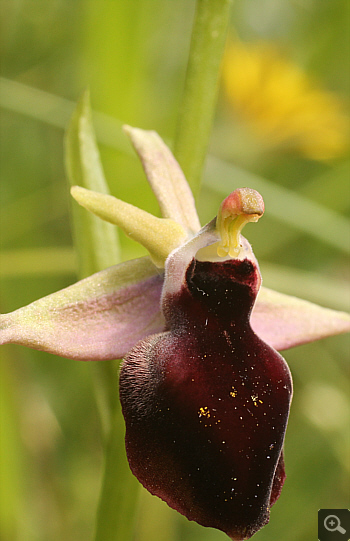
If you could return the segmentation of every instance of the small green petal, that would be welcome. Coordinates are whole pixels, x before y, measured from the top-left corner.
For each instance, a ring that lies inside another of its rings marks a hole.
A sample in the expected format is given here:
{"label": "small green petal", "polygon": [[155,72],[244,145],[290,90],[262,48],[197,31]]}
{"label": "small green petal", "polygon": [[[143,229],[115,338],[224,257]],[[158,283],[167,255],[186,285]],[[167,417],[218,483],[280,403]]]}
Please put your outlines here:
{"label": "small green petal", "polygon": [[181,224],[186,229],[195,234],[200,228],[200,224],[196,210],[193,195],[184,175],[178,163],[170,150],[155,131],[148,131],[128,126],[124,126],[124,130],[130,138],[133,145],[140,158],[148,180],[157,198],[162,214],[163,218],[169,218]]}
{"label": "small green petal", "polygon": [[78,203],[105,221],[112,223],[121,227],[129,237],[143,245],[149,252],[152,260],[157,267],[163,268],[166,259],[170,252],[179,246],[186,240],[187,236],[186,232],[183,227],[172,219],[158,218],[132,205],[122,201],[112,196],[95,192],[76,186],[71,189],[71,194]]}

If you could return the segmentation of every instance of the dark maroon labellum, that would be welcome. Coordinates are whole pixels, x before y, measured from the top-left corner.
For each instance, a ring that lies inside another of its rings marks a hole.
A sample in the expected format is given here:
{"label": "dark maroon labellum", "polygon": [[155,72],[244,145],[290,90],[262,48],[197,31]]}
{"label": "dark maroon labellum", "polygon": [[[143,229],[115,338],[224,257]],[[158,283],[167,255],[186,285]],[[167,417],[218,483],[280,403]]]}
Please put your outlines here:
{"label": "dark maroon labellum", "polygon": [[249,538],[269,520],[269,508],[278,499],[285,477],[282,450],[292,391],[290,372],[283,358],[251,331],[249,320],[257,289],[258,271],[252,261],[232,259],[221,263],[192,261],[186,272],[186,281],[175,295],[164,294],[163,308],[168,330],[138,343],[124,360],[120,377],[120,394],[126,425],[126,448],[131,469],[143,485],[189,519],[203,525],[220,529],[236,540]]}

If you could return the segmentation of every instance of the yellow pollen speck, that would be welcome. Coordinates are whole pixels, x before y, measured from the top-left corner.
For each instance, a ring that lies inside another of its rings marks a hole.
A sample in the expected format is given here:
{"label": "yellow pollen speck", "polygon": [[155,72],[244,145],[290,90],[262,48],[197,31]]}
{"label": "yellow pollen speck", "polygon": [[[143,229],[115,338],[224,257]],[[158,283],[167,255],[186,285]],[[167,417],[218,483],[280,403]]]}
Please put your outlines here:
{"label": "yellow pollen speck", "polygon": [[259,403],[263,403],[259,398],[258,400],[258,395],[251,395],[251,398],[254,404],[254,406],[258,407],[258,401]]}
{"label": "yellow pollen speck", "polygon": [[209,408],[206,406],[202,407],[201,406],[198,413],[199,417],[205,417],[210,418],[211,415],[210,412]]}
{"label": "yellow pollen speck", "polygon": [[231,395],[229,396],[235,397],[237,396],[237,392],[233,386],[232,385],[232,390],[229,394]]}

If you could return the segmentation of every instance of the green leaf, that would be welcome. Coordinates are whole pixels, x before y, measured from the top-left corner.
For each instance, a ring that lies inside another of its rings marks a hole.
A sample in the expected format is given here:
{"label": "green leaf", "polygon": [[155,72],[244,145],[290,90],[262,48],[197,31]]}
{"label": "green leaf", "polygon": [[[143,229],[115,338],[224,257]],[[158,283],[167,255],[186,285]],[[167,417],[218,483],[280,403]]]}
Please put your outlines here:
{"label": "green leaf", "polygon": [[55,275],[74,274],[76,271],[76,253],[70,245],[69,247],[55,247],[33,248],[28,248],[3,251],[1,258],[0,276],[3,278],[19,276],[50,275]]}
{"label": "green leaf", "polygon": [[[66,134],[65,144],[66,156],[66,167],[69,180],[71,185],[77,185],[103,193],[108,194],[109,190],[104,175],[95,138],[91,117],[88,91],[86,91],[81,98],[73,115]],[[76,245],[78,251],[81,270],[80,275],[87,276],[93,273],[118,263],[120,259],[117,229],[112,225],[104,222],[95,217],[88,214],[74,203],[73,208],[73,223]]]}

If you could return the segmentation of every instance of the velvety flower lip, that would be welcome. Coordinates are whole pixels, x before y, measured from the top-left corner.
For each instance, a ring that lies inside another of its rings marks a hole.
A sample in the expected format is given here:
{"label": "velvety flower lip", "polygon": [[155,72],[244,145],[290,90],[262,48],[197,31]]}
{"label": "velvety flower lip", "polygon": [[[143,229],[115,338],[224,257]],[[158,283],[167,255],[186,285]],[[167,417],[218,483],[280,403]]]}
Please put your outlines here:
{"label": "velvety flower lip", "polygon": [[[143,485],[189,519],[222,530],[235,540],[247,539],[268,522],[270,508],[279,496],[285,477],[283,457],[283,444],[292,393],[292,383],[289,369],[283,358],[256,335],[250,327],[249,319],[261,281],[258,265],[248,243],[237,239],[244,213],[237,215],[235,205],[229,205],[232,218],[210,222],[189,242],[171,253],[166,261],[162,305],[167,330],[139,342],[124,359],[120,376],[120,395],[126,426],[126,448],[131,469]],[[196,255],[211,255],[202,251],[209,242],[224,256],[210,260],[197,260]],[[229,202],[254,195],[255,208],[260,196],[242,188],[231,194]],[[218,215],[225,214],[228,204],[225,199]],[[222,227],[229,236],[218,234]],[[235,257],[227,256],[230,251]]]}

